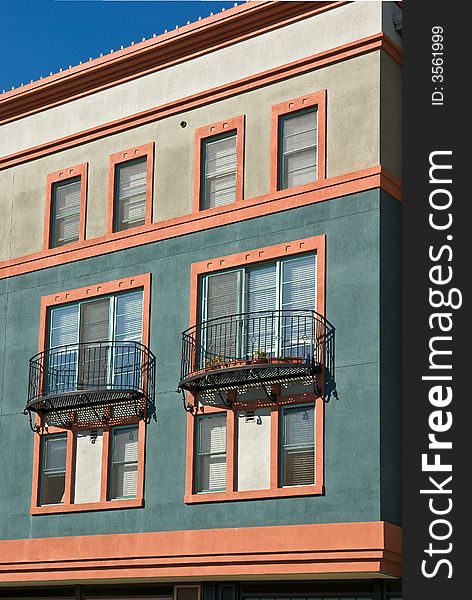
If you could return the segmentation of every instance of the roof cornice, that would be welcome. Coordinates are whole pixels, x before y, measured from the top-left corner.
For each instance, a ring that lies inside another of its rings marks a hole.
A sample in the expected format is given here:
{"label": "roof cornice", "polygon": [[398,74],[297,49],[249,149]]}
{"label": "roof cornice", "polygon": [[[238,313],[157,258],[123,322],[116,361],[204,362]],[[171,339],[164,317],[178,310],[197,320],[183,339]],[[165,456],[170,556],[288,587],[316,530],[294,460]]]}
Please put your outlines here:
{"label": "roof cornice", "polygon": [[147,40],[80,65],[75,66],[0,95],[0,124],[6,123],[125,82],[233,44],[284,25],[345,4],[345,1],[297,1],[293,2],[257,1],[244,4]]}

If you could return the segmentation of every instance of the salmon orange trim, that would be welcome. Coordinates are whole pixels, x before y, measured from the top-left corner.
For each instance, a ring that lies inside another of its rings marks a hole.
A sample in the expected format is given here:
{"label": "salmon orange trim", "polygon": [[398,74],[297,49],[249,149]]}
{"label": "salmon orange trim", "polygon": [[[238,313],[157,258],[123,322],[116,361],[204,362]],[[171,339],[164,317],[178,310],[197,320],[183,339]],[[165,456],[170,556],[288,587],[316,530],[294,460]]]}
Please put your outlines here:
{"label": "salmon orange trim", "polygon": [[244,159],[245,137],[245,115],[238,116],[196,129],[194,136],[194,178],[193,201],[193,212],[196,213],[203,209],[201,205],[202,201],[201,195],[202,191],[203,143],[209,138],[223,134],[232,132],[236,132],[236,202],[242,201],[244,193]]}
{"label": "salmon orange trim", "polygon": [[52,213],[54,204],[54,185],[71,179],[80,178],[80,206],[79,229],[78,241],[72,244],[79,244],[85,241],[86,235],[87,194],[88,188],[88,163],[87,162],[57,171],[48,175],[46,182],[46,205],[44,223],[44,250],[46,251],[51,248]]}
{"label": "salmon orange trim", "polygon": [[154,169],[154,142],[150,142],[139,146],[110,155],[109,160],[108,187],[107,235],[109,235],[115,232],[116,203],[116,178],[117,166],[132,160],[139,159],[146,159],[146,179],[145,210],[145,221],[144,226],[149,227],[152,223],[153,199]]}
{"label": "salmon orange trim", "polygon": [[[306,109],[316,108],[317,112],[317,157],[318,161],[317,168],[317,180],[322,180],[326,178],[326,102],[327,90],[323,90],[310,94],[306,94],[298,98],[283,102],[273,106],[271,114],[271,140],[270,163],[270,189],[272,193],[279,189],[280,172],[280,154],[281,148],[280,131],[279,126],[281,117],[285,116],[291,113]],[[298,186],[302,189],[304,186],[309,190],[310,184],[303,186]]]}
{"label": "salmon orange trim", "polygon": [[384,522],[368,522],[249,527],[121,534],[44,538],[0,541],[0,578],[3,584],[15,583],[56,582],[75,580],[89,581],[138,579],[142,581],[170,578],[208,580],[219,578],[241,578],[253,576],[260,578],[282,575],[288,578],[307,579],[322,575],[361,577],[400,577],[402,560],[401,527]]}
{"label": "salmon orange trim", "polygon": [[4,93],[0,95],[0,124],[7,123],[60,105],[161,70],[252,38],[279,28],[347,4],[345,1],[327,2],[257,2],[253,1],[200,20],[107,55],[70,68]]}
{"label": "salmon orange trim", "polygon": [[394,198],[401,202],[402,193],[400,181],[379,165],[367,169],[314,182],[310,189],[292,188],[235,203],[198,212],[122,232],[87,240],[82,243],[48,250],[5,261],[0,264],[0,279],[6,278],[117,251],[193,233],[204,230],[296,208],[377,188],[385,189]]}

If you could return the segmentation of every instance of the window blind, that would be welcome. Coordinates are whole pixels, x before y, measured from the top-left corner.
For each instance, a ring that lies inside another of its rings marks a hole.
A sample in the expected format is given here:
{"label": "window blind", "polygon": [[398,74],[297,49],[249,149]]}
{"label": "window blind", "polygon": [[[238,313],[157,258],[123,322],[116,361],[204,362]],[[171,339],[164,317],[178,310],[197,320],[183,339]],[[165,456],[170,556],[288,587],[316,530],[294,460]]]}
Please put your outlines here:
{"label": "window blind", "polygon": [[81,181],[77,180],[69,183],[55,185],[54,192],[55,199],[54,203],[55,207],[52,226],[52,246],[56,247],[73,242],[78,241],[79,237],[80,211],[80,201]]}
{"label": "window blind", "polygon": [[206,329],[206,335],[203,341],[203,362],[216,359],[220,355],[226,359],[239,356],[240,332],[237,319],[231,322],[225,317],[241,313],[241,271],[233,271],[209,276],[206,280],[206,313],[203,320],[213,320]]}
{"label": "window blind", "polygon": [[197,438],[198,448],[197,452],[198,460],[197,470],[198,474],[197,492],[207,492],[224,491],[226,488],[226,415],[215,415],[199,417]]}
{"label": "window blind", "polygon": [[48,356],[46,386],[51,393],[58,392],[74,388],[76,380],[77,370],[77,346],[73,346],[78,343],[79,335],[79,304],[54,308],[50,312],[49,326],[50,328],[49,337],[49,347],[51,351]]}
{"label": "window blind", "polygon": [[209,208],[224,205],[236,201],[236,134],[234,134],[220,139],[206,141],[204,145],[204,153],[205,157],[204,166],[204,208]]}
{"label": "window blind", "polygon": [[119,295],[116,297],[115,318],[115,341],[136,341],[141,342],[142,336],[143,314],[143,291],[138,291]]}
{"label": "window blind", "polygon": [[114,356],[114,384],[117,386],[139,386],[140,384],[138,367],[142,358],[139,348],[132,344],[127,345],[122,342],[142,342],[143,312],[143,291],[130,292],[116,296],[115,313],[114,341],[122,343],[115,349]]}
{"label": "window blind", "polygon": [[[247,275],[247,297],[246,302],[249,312],[270,311],[277,309],[277,272],[276,263],[266,264],[248,270]],[[269,312],[265,316],[262,312],[257,318],[251,319],[248,323],[247,340],[247,352],[250,357],[257,352],[264,352],[268,355],[275,351],[274,342],[275,344],[274,330],[278,325],[277,318],[273,313]]]}
{"label": "window blind", "polygon": [[301,114],[290,115],[282,119],[282,167],[281,174],[282,176],[281,187],[286,188],[298,185],[302,185],[317,179],[317,110],[312,110]]}
{"label": "window blind", "polygon": [[113,432],[112,478],[112,486],[111,495],[112,499],[121,498],[131,498],[136,497],[137,491],[137,474],[139,445],[138,444],[138,426],[115,428]]}
{"label": "window blind", "polygon": [[307,407],[301,407],[285,408],[283,414],[282,464],[282,486],[309,485],[315,483],[315,414],[313,406]]}
{"label": "window blind", "polygon": [[[283,261],[282,265],[281,284],[282,288],[281,299],[281,309],[291,311],[315,310],[316,306],[316,255],[308,255]],[[315,333],[312,320],[286,313],[282,320],[281,326],[282,354],[286,356],[297,356],[305,359],[311,357]]]}
{"label": "window blind", "polygon": [[146,191],[147,161],[146,159],[119,166],[118,165],[116,207],[117,211],[116,228],[119,231],[124,230],[141,225],[145,224],[146,204]]}
{"label": "window blind", "polygon": [[110,358],[109,352],[105,346],[94,346],[90,344],[106,341],[110,338],[109,323],[110,298],[103,299],[85,302],[80,305],[80,342],[88,345],[79,347],[79,377],[78,381],[84,388],[100,386],[106,385],[109,381],[108,367]]}

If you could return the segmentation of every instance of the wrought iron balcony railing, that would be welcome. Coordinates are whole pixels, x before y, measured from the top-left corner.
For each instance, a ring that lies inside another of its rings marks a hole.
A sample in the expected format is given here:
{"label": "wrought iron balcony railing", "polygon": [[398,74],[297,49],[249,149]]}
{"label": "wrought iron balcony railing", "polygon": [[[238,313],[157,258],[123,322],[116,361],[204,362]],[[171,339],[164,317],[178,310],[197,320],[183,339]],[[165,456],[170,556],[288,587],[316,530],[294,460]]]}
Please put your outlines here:
{"label": "wrought iron balcony railing", "polygon": [[182,345],[180,389],[198,393],[214,390],[218,391],[236,389],[240,387],[305,378],[314,378],[325,366],[333,370],[334,342],[334,329],[322,315],[310,310],[273,310],[231,315],[206,321],[182,333]]}
{"label": "wrought iron balcony railing", "polygon": [[69,427],[75,424],[95,426],[118,423],[129,417],[149,415],[153,407],[155,378],[155,357],[143,344],[136,342],[102,341],[104,342],[83,343],[58,347],[38,354],[30,359],[28,402],[24,413],[38,413],[48,426]]}

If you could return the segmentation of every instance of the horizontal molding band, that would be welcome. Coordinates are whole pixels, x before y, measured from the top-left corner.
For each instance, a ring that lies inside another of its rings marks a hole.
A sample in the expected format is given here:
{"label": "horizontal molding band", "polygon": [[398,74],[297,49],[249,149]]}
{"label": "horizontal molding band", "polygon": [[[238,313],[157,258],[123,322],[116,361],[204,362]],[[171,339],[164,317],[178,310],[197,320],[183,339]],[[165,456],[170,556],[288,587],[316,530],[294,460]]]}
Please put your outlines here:
{"label": "horizontal molding band", "polygon": [[285,65],[171,102],[51,141],[6,156],[0,157],[0,171],[15,166],[112,135],[116,134],[200,107],[298,75],[302,74],[371,52],[383,49],[397,62],[401,51],[385,34],[381,33],[295,61]]}
{"label": "horizontal molding band", "polygon": [[208,579],[212,577],[296,575],[303,577],[316,574],[351,573],[353,578],[362,573],[369,573],[373,576],[399,577],[401,573],[401,528],[385,522],[363,522],[284,526],[268,526],[252,528],[217,529],[69,537],[0,541],[0,578],[3,583],[22,582],[50,582],[76,579],[97,580],[112,578],[192,578]]}
{"label": "horizontal molding band", "polygon": [[125,231],[87,240],[5,261],[0,264],[0,279],[11,277],[43,269],[155,242],[259,217],[377,188],[385,189],[391,196],[400,201],[402,194],[399,180],[379,165],[367,169],[323,180],[288,190],[284,190],[247,200],[190,214]]}
{"label": "horizontal molding band", "polygon": [[294,3],[262,1],[241,5],[150,39],[73,67],[10,91],[0,96],[0,124],[4,124],[115,86],[215,51],[348,3],[343,1],[298,2]]}

